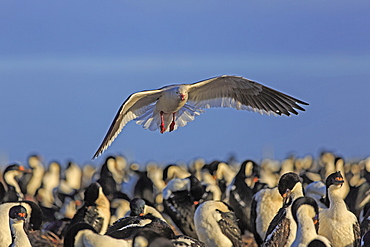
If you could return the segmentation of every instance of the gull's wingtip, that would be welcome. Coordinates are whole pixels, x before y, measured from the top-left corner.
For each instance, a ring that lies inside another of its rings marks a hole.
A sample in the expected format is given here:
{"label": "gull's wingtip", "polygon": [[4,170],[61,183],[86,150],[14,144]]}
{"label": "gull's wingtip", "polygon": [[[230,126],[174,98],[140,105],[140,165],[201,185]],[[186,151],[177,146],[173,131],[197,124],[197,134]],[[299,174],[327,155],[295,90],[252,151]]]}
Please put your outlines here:
{"label": "gull's wingtip", "polygon": [[101,155],[101,152],[99,152],[99,149],[93,156],[91,159],[91,160],[95,160],[97,158]]}
{"label": "gull's wingtip", "polygon": [[102,148],[102,146],[100,146],[93,156],[92,159],[93,160],[94,160],[100,156],[102,155],[102,153],[108,148]]}

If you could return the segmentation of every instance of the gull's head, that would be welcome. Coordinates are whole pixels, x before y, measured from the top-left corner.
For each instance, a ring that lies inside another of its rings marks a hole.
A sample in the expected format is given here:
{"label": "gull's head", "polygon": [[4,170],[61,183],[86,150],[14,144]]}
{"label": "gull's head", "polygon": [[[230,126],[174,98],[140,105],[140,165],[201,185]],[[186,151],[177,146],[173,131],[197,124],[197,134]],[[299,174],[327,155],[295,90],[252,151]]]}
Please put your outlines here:
{"label": "gull's head", "polygon": [[177,87],[176,92],[176,94],[180,97],[181,101],[187,100],[188,98],[188,91],[186,86],[184,85],[180,85],[182,86]]}

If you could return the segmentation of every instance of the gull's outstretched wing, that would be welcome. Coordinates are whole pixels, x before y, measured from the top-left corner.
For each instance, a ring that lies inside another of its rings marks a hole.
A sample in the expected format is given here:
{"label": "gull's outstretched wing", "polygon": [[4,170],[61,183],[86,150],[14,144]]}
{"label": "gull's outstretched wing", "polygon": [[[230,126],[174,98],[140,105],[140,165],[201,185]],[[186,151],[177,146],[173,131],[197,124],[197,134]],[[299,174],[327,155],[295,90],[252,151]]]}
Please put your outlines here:
{"label": "gull's outstretched wing", "polygon": [[189,89],[188,93],[190,102],[197,108],[226,107],[231,107],[236,109],[251,110],[263,114],[286,115],[288,116],[292,113],[296,115],[299,113],[294,109],[297,109],[302,111],[306,110],[297,104],[309,105],[305,102],[283,93],[242,77],[232,76],[227,76],[227,75],[209,79],[195,83],[189,85]]}
{"label": "gull's outstretched wing", "polygon": [[100,155],[107,149],[122,130],[125,125],[130,121],[140,117],[140,115],[144,114],[151,105],[158,100],[162,93],[164,88],[159,89],[143,91],[131,94],[125,101],[121,106],[114,119],[103,141],[93,157],[93,159],[97,158]]}

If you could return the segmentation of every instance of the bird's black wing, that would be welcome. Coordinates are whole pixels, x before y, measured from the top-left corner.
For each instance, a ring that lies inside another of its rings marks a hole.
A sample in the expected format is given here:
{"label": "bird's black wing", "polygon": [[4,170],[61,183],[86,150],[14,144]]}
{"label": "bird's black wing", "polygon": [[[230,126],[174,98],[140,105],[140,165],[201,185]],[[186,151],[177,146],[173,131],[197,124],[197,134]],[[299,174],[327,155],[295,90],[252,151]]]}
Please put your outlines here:
{"label": "bird's black wing", "polygon": [[361,239],[360,226],[358,222],[356,222],[353,226],[354,239],[355,241],[354,246],[360,246],[361,244]]}
{"label": "bird's black wing", "polygon": [[194,221],[195,206],[192,201],[188,191],[184,190],[185,191],[179,191],[173,192],[173,196],[165,200],[163,200],[164,212],[168,214],[177,226],[184,234],[197,239],[197,235],[195,230]]}
{"label": "bird's black wing", "polygon": [[286,208],[281,208],[275,216],[271,222],[268,228],[265,239],[262,246],[267,247],[273,246],[275,247],[284,246],[287,242],[287,236],[289,235],[290,229],[289,224],[290,226],[290,221],[286,216]]}
{"label": "bird's black wing", "polygon": [[223,234],[228,237],[231,242],[232,242],[234,247],[241,247],[243,246],[240,228],[239,228],[237,223],[237,219],[234,212],[231,211],[227,212],[223,212],[219,210],[215,210],[218,211],[221,215],[221,220],[217,221]]}
{"label": "bird's black wing", "polygon": [[245,183],[244,179],[241,179],[237,177],[234,179],[234,183],[230,190],[229,201],[230,206],[233,208],[236,215],[239,220],[239,225],[242,231],[246,230],[251,231],[250,219],[251,211],[251,205],[252,201],[253,193],[252,189]]}

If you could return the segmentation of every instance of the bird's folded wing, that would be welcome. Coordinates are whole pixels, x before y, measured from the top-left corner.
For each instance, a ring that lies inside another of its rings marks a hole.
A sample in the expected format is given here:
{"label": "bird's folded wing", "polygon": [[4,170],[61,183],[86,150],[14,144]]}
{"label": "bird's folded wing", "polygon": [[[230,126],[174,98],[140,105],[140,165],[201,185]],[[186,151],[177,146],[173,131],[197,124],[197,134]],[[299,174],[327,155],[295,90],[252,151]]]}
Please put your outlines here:
{"label": "bird's folded wing", "polygon": [[296,109],[303,111],[305,110],[297,104],[309,105],[307,103],[283,93],[262,85],[258,83],[242,77],[232,76],[221,76],[194,83],[189,85],[189,101],[197,108],[225,107],[229,107],[241,110],[250,110],[264,114],[285,115],[289,116],[291,112],[296,115],[299,113],[294,109]]}
{"label": "bird's folded wing", "polygon": [[242,243],[241,232],[237,224],[237,220],[235,214],[232,212],[223,212],[219,210],[215,210],[219,212],[221,216],[221,220],[217,221],[223,234],[228,237],[235,247],[239,246],[241,247]]}
{"label": "bird's folded wing", "polygon": [[114,119],[103,141],[94,155],[93,159],[97,158],[99,155],[107,149],[122,130],[123,128],[128,122],[137,118],[142,114],[144,114],[151,105],[152,104],[157,101],[163,91],[160,89],[158,90],[153,90],[143,91],[131,94],[125,101],[121,106]]}

